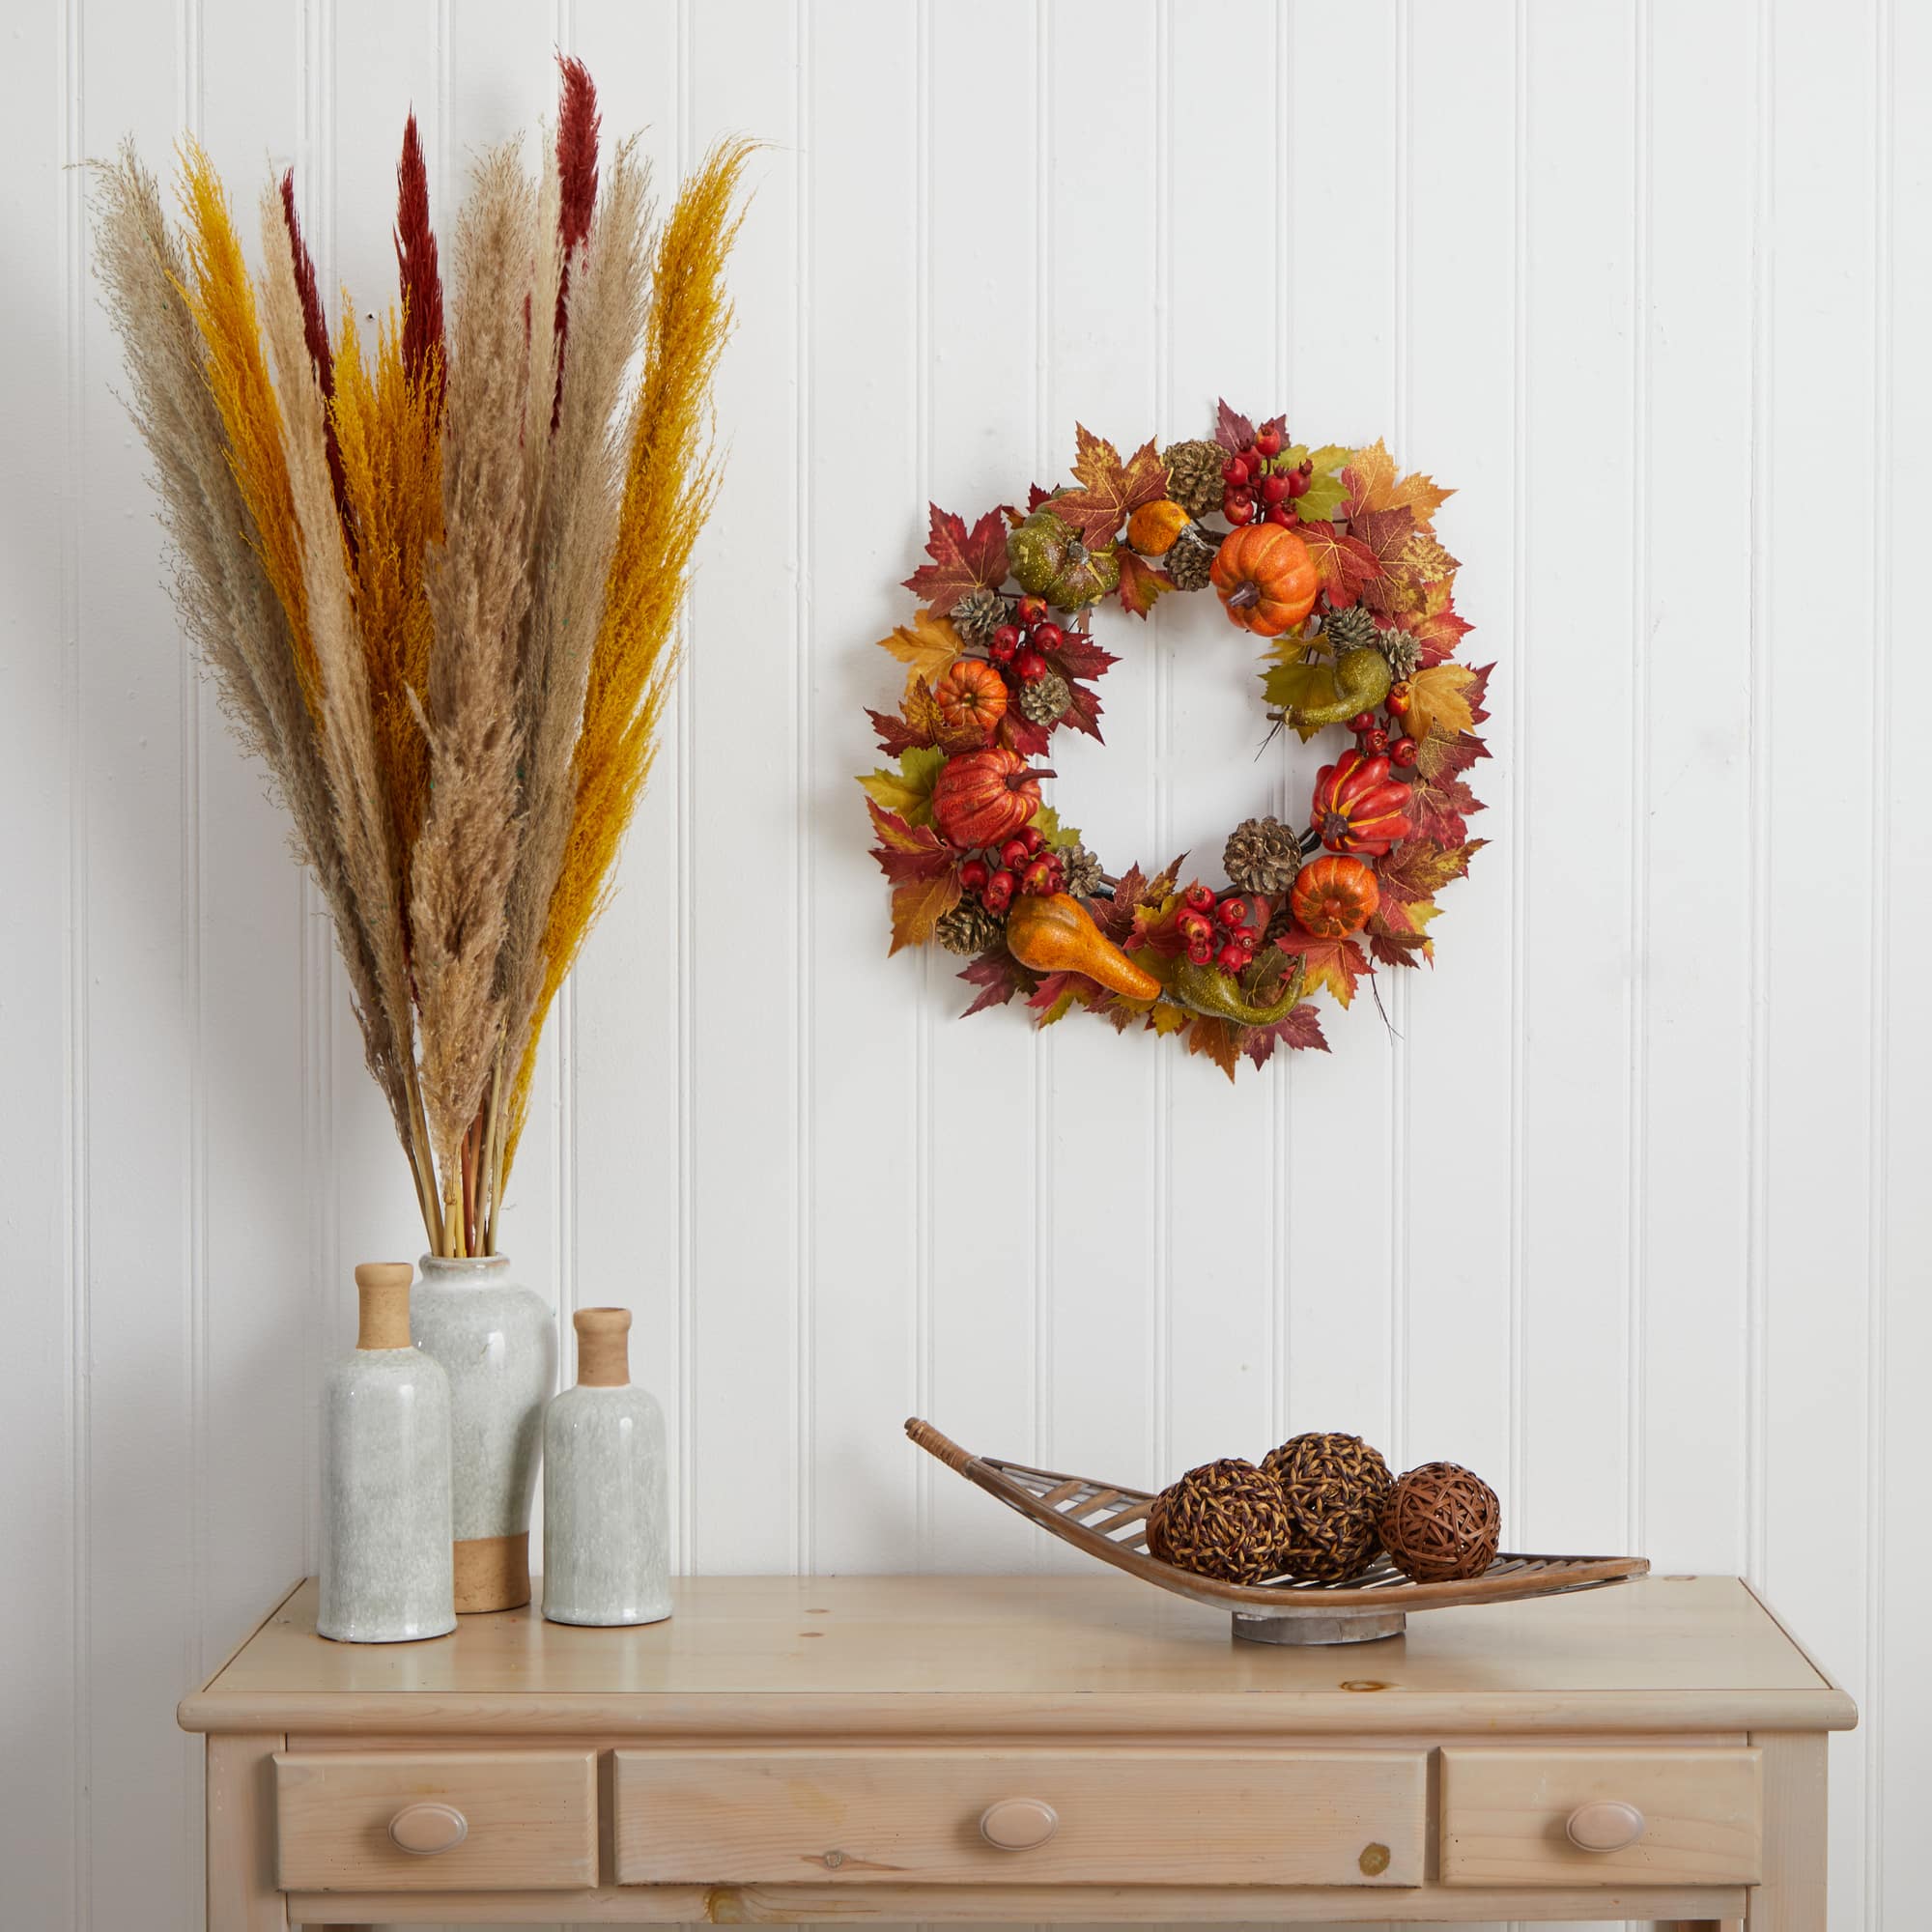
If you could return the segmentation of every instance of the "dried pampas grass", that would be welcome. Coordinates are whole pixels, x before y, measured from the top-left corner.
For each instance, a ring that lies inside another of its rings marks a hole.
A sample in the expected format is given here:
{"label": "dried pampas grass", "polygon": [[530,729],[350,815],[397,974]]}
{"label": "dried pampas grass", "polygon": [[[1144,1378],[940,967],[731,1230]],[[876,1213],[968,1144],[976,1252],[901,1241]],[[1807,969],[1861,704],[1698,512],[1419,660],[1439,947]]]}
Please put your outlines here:
{"label": "dried pampas grass", "polygon": [[[414,118],[405,128],[395,219],[400,308],[366,346],[347,302],[333,342],[289,175],[262,196],[263,275],[251,281],[218,177],[192,141],[181,150],[182,233],[170,229],[156,183],[128,147],[94,174],[99,270],[130,372],[129,411],[150,447],[181,619],[241,740],[269,769],[332,917],[371,1069],[391,1108],[432,1247],[448,1255],[491,1252],[544,1016],[606,895],[619,838],[643,787],[674,668],[671,627],[716,483],[708,443],[709,392],[729,321],[722,271],[737,232],[745,144],[717,150],[655,227],[645,167],[626,143],[601,171],[595,90],[580,63],[564,62],[558,131],[533,183],[511,148],[482,157],[457,229],[448,312]],[[642,374],[627,398],[625,374],[642,346]]]}

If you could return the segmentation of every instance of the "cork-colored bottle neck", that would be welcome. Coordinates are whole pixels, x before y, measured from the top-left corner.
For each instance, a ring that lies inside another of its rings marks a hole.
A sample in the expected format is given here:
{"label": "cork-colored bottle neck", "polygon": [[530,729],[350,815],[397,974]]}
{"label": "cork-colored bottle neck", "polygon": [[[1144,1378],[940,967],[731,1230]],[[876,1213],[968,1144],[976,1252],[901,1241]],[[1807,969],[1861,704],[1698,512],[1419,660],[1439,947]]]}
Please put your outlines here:
{"label": "cork-colored bottle neck", "polygon": [[633,1320],[630,1310],[618,1308],[593,1308],[577,1310],[573,1319],[578,1337],[579,1385],[592,1387],[623,1386],[629,1383],[628,1334]]}
{"label": "cork-colored bottle neck", "polygon": [[358,1265],[355,1272],[359,1305],[358,1350],[390,1350],[411,1348],[410,1298],[412,1271],[408,1264],[371,1264]]}

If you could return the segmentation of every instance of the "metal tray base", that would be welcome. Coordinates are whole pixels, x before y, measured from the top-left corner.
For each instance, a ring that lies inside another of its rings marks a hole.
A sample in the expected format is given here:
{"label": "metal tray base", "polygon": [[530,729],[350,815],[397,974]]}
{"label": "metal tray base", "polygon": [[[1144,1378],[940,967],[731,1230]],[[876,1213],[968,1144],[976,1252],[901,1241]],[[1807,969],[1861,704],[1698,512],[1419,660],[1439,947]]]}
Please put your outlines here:
{"label": "metal tray base", "polygon": [[1290,1645],[1332,1645],[1373,1641],[1403,1634],[1406,1628],[1406,1612],[1400,1609],[1325,1613],[1306,1611],[1278,1615],[1234,1612],[1232,1616],[1234,1637],[1252,1642]]}

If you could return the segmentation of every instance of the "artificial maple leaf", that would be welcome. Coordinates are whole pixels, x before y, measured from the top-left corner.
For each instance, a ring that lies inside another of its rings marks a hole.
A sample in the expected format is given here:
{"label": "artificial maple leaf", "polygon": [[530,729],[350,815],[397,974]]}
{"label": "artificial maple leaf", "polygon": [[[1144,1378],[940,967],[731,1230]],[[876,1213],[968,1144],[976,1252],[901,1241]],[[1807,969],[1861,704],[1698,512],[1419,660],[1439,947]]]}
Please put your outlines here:
{"label": "artificial maple leaf", "polygon": [[972,1004],[964,1010],[963,1017],[1010,1003],[1016,993],[1032,993],[1035,983],[1032,977],[1001,944],[972,960],[956,977],[980,989]]}
{"label": "artificial maple leaf", "polygon": [[1274,943],[1284,952],[1301,958],[1306,985],[1325,987],[1344,1009],[1351,1003],[1359,974],[1374,970],[1352,938],[1321,938],[1296,930],[1281,935]]}
{"label": "artificial maple leaf", "polygon": [[1146,562],[1129,548],[1122,546],[1116,552],[1121,569],[1117,594],[1123,609],[1145,619],[1160,596],[1179,587],[1174,580],[1164,571]]}
{"label": "artificial maple leaf", "polygon": [[1483,741],[1472,733],[1448,734],[1436,730],[1417,742],[1418,756],[1413,771],[1418,780],[1435,781],[1460,776],[1490,754]]}
{"label": "artificial maple leaf", "polygon": [[917,733],[920,744],[934,746],[949,753],[983,749],[988,741],[987,728],[974,722],[951,723],[945,717],[931,686],[922,682],[910,686],[902,700],[901,711],[907,724]]}
{"label": "artificial maple leaf", "polygon": [[1267,1063],[1277,1044],[1293,1050],[1329,1050],[1316,1008],[1310,1002],[1296,1005],[1281,1021],[1267,1027],[1253,1027],[1242,1030],[1241,1049],[1258,1068]]}
{"label": "artificial maple leaf", "polygon": [[1372,956],[1378,962],[1413,968],[1418,955],[1433,962],[1434,947],[1425,930],[1441,910],[1428,897],[1408,901],[1385,892],[1366,929]]}
{"label": "artificial maple leaf", "polygon": [[1413,473],[1398,481],[1394,460],[1380,440],[1353,454],[1345,477],[1350,491],[1350,517],[1362,510],[1409,509],[1421,526],[1429,527],[1435,511],[1455,491],[1437,486],[1428,475]]}
{"label": "artificial maple leaf", "polygon": [[1054,498],[1053,513],[1079,532],[1090,548],[1107,544],[1135,509],[1166,496],[1167,472],[1151,439],[1123,464],[1113,444],[1076,424],[1076,458],[1071,470],[1082,487]]}
{"label": "artificial maple leaf", "polygon": [[[1232,452],[1241,450],[1253,441],[1258,432],[1247,416],[1234,412],[1223,398],[1217,405],[1217,419],[1214,440]],[[1273,430],[1286,438],[1286,416],[1278,414],[1260,425],[1262,431]]]}
{"label": "artificial maple leaf", "polygon": [[1451,662],[1421,668],[1408,681],[1411,707],[1403,723],[1412,737],[1422,738],[1436,728],[1452,734],[1472,730],[1476,722],[1467,694],[1478,683],[1472,668]]}
{"label": "artificial maple leaf", "polygon": [[892,895],[892,940],[888,956],[908,945],[924,945],[932,940],[938,921],[957,905],[964,892],[955,867],[928,878],[913,878],[895,887]]}
{"label": "artificial maple leaf", "polygon": [[1307,491],[1293,501],[1296,514],[1305,521],[1332,520],[1345,509],[1348,494],[1342,467],[1352,453],[1343,445],[1330,445],[1312,450],[1299,444],[1283,450],[1280,461],[1285,469],[1298,468],[1304,461],[1313,465]]}
{"label": "artificial maple leaf", "polygon": [[1165,1037],[1185,1031],[1194,1017],[1187,1009],[1168,1001],[1160,1001],[1148,1010],[1146,1016],[1146,1026],[1159,1037]]}
{"label": "artificial maple leaf", "polygon": [[[1264,676],[1264,697],[1272,709],[1287,714],[1309,711],[1332,703],[1336,696],[1333,663],[1321,660],[1311,662],[1296,660],[1277,665]],[[1304,744],[1317,735],[1322,726],[1298,724],[1293,726]]]}
{"label": "artificial maple leaf", "polygon": [[937,749],[910,748],[900,755],[897,771],[877,770],[856,781],[881,806],[914,827],[931,824],[931,796],[938,773],[946,762],[946,754]]}
{"label": "artificial maple leaf", "polygon": [[1081,834],[1077,828],[1063,825],[1054,807],[1041,805],[1028,824],[1039,833],[1044,845],[1055,850],[1067,850],[1081,844]]}
{"label": "artificial maple leaf", "polygon": [[1134,909],[1131,933],[1123,945],[1124,950],[1148,949],[1160,958],[1173,958],[1185,950],[1185,940],[1179,930],[1177,921],[1184,900],[1180,895],[1170,893],[1162,897],[1145,897]]}
{"label": "artificial maple leaf", "polygon": [[1065,632],[1062,644],[1044,654],[1050,668],[1070,681],[1098,677],[1120,661],[1118,657],[1098,647],[1088,631]]}
{"label": "artificial maple leaf", "polygon": [[1409,581],[1405,572],[1403,558],[1414,532],[1412,513],[1403,509],[1365,512],[1349,520],[1349,533],[1374,556],[1378,567],[1376,575],[1362,586],[1362,601],[1372,609],[1383,613],[1392,612]]}
{"label": "artificial maple leaf", "polygon": [[1303,522],[1294,530],[1309,550],[1331,606],[1338,611],[1353,607],[1380,573],[1381,565],[1374,552],[1351,532],[1326,521]]}
{"label": "artificial maple leaf", "polygon": [[1404,627],[1417,639],[1423,665],[1435,665],[1454,655],[1462,639],[1473,627],[1453,609],[1453,581],[1452,577],[1433,582],[1425,587],[1421,611],[1406,614]]}
{"label": "artificial maple leaf", "polygon": [[935,616],[923,609],[915,614],[912,626],[896,626],[891,634],[878,640],[881,647],[908,667],[907,688],[909,692],[921,684],[933,685],[965,650],[964,642],[949,618]]}
{"label": "artificial maple leaf", "polygon": [[1043,754],[1050,745],[1051,726],[1035,724],[1015,707],[1009,707],[999,723],[997,734],[1000,743],[1024,757],[1031,758]]}
{"label": "artificial maple leaf", "polygon": [[933,742],[931,731],[923,725],[917,725],[901,717],[885,714],[868,707],[867,714],[874,726],[880,748],[889,755],[897,756],[912,749],[929,747]]}
{"label": "artificial maple leaf", "polygon": [[1136,863],[1118,878],[1111,898],[1094,902],[1091,912],[1102,933],[1116,945],[1124,945],[1134,934],[1136,917],[1144,902],[1163,900],[1172,893],[1182,860],[1179,859],[1150,879]]}
{"label": "artificial maple leaf", "polygon": [[1370,955],[1375,964],[1416,970],[1418,952],[1433,963],[1433,944],[1417,936],[1392,934],[1373,923],[1365,931]]}
{"label": "artificial maple leaf", "polygon": [[1440,888],[1466,875],[1471,858],[1489,842],[1480,838],[1445,848],[1421,838],[1409,838],[1395,847],[1376,867],[1381,899],[1413,902],[1429,899]]}
{"label": "artificial maple leaf", "polygon": [[930,827],[911,827],[904,819],[868,798],[867,808],[880,841],[871,854],[893,884],[930,880],[955,867],[962,855],[944,843]]}
{"label": "artificial maple leaf", "polygon": [[1460,777],[1424,778],[1418,763],[1403,810],[1409,822],[1412,835],[1442,846],[1462,845],[1467,836],[1465,816],[1483,809],[1482,803]]}
{"label": "artificial maple leaf", "polygon": [[1026,1004],[1039,1013],[1035,1026],[1042,1029],[1057,1023],[1077,1005],[1088,1005],[1095,987],[1082,976],[1071,972],[1063,971],[1044,975]]}
{"label": "artificial maple leaf", "polygon": [[1057,723],[1093,737],[1097,742],[1104,742],[1098,724],[1102,707],[1097,696],[1090,686],[1069,679],[1069,704]]}
{"label": "artificial maple leaf", "polygon": [[986,512],[969,531],[960,517],[929,504],[930,528],[926,549],[932,562],[921,566],[904,583],[937,615],[944,615],[975,588],[1001,589],[1009,573],[1005,518],[998,509]]}
{"label": "artificial maple leaf", "polygon": [[1230,1082],[1234,1082],[1240,1050],[1239,1030],[1222,1018],[1199,1015],[1186,1033],[1186,1047],[1190,1055],[1205,1055],[1223,1070]]}

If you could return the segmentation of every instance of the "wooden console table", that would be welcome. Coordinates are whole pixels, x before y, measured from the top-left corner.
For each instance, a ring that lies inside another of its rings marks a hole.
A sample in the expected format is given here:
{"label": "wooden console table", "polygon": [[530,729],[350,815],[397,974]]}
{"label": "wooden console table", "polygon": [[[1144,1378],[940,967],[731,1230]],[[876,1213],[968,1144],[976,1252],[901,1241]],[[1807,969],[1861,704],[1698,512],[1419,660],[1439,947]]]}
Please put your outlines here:
{"label": "wooden console table", "polygon": [[464,1619],[455,1635],[416,1645],[346,1646],[315,1636],[315,1584],[299,1585],[179,1718],[206,1737],[210,1932],[379,1921],[1313,1920],[1635,1919],[1776,1932],[1825,1932],[1826,1732],[1855,1724],[1855,1708],[1737,1579],[1656,1577],[1575,1596],[1417,1615],[1403,1638],[1330,1649],[1236,1643],[1224,1619],[1122,1578],[1095,1577],[687,1580],[668,1624],[615,1632],[547,1626],[533,1610]]}

